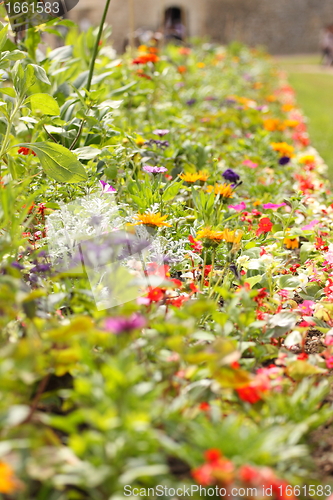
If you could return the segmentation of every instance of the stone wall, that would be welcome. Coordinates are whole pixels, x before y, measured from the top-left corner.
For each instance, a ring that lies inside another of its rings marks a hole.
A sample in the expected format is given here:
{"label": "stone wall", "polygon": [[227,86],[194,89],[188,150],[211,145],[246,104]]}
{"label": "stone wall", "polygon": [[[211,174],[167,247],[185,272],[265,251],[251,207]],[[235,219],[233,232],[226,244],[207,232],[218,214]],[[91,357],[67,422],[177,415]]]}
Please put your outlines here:
{"label": "stone wall", "polygon": [[[318,50],[320,33],[323,26],[327,24],[333,23],[333,0],[173,0],[132,0],[134,8],[135,29],[142,27],[155,30],[162,26],[163,14],[168,7],[182,7],[189,36],[200,36],[209,35],[213,40],[223,43],[238,40],[251,45],[265,45],[272,54],[310,53]],[[130,6],[131,0],[112,0],[107,18],[107,22],[112,25],[113,31],[112,37],[116,50],[122,51],[124,42],[130,31]],[[102,14],[105,0],[79,0],[79,4],[71,12],[72,19],[79,21],[83,19],[88,20],[93,24],[98,24]]]}
{"label": "stone wall", "polygon": [[333,0],[207,0],[207,9],[205,23],[206,29],[214,40],[226,43],[236,39],[251,45],[265,45],[271,53],[276,54],[310,53],[318,50],[321,31],[322,27],[333,22]]}

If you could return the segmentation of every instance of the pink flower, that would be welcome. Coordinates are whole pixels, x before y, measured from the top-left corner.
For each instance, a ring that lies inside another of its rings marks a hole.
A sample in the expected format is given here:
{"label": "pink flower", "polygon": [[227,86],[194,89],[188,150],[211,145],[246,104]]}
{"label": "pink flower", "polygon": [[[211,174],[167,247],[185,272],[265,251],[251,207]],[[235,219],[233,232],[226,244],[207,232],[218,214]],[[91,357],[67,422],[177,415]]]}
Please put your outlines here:
{"label": "pink flower", "polygon": [[313,221],[306,225],[301,228],[303,230],[310,230],[320,222],[319,220],[313,220]]}
{"label": "pink flower", "polygon": [[276,204],[271,203],[267,203],[262,205],[264,209],[273,209],[271,210],[277,209],[281,207],[286,206],[286,203]]}
{"label": "pink flower", "polygon": [[332,356],[327,359],[326,360],[326,365],[328,369],[332,369],[333,367],[333,356]]}
{"label": "pink flower", "polygon": [[308,300],[303,300],[305,301],[301,304],[299,306],[298,310],[302,312],[303,314],[307,315],[311,315],[313,314],[313,310],[315,303],[314,301]]}
{"label": "pink flower", "polygon": [[288,298],[289,296],[289,291],[284,289],[280,289],[282,290],[278,291],[278,295],[279,295],[284,298]]}
{"label": "pink flower", "polygon": [[228,207],[229,209],[233,209],[237,212],[241,212],[241,211],[246,209],[246,205],[245,202],[241,202],[240,204],[236,205],[229,205]]}
{"label": "pink flower", "polygon": [[243,165],[248,167],[252,169],[255,169],[258,165],[257,163],[250,161],[252,160],[247,159],[242,162]]}
{"label": "pink flower", "polygon": [[333,335],[326,335],[325,339],[325,343],[327,346],[332,345],[333,345]]}

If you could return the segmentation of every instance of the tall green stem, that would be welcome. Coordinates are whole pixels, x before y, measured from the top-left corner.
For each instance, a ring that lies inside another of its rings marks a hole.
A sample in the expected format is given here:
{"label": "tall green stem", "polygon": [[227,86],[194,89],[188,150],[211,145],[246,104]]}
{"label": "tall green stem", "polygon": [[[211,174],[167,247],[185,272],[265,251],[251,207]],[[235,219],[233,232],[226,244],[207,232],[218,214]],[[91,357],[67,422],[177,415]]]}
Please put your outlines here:
{"label": "tall green stem", "polygon": [[102,34],[105,21],[111,0],[106,0],[106,2],[102,17],[99,28],[98,34],[96,39],[92,57],[90,64],[87,85],[86,87],[89,92],[90,90],[91,84],[93,76],[94,69],[98,51],[99,43],[101,39]]}

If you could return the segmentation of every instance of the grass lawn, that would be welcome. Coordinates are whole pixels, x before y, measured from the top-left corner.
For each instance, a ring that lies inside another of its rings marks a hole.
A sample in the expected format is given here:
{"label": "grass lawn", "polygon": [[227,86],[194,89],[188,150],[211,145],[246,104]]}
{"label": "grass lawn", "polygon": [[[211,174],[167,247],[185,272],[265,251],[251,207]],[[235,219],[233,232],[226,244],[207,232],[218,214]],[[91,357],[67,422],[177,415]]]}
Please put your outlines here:
{"label": "grass lawn", "polygon": [[[333,180],[333,72],[326,73],[318,66],[319,55],[313,56],[304,56],[279,58],[278,62],[281,68],[288,72],[289,76],[289,81],[296,91],[299,104],[308,118],[309,122],[309,132],[313,143],[330,168],[331,179]],[[311,65],[314,72],[306,72],[304,65],[308,66],[311,71]],[[318,73],[315,72],[317,67]]]}

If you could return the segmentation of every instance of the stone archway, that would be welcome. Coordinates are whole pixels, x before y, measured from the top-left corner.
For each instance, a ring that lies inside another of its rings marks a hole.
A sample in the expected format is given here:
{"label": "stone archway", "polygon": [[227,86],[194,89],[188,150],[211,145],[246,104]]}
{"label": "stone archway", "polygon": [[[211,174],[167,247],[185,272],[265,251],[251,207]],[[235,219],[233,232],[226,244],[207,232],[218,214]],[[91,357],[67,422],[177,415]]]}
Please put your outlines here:
{"label": "stone archway", "polygon": [[185,14],[183,8],[179,6],[173,6],[165,9],[164,14],[164,18],[163,22],[164,32],[165,39],[182,41],[185,39],[186,33]]}

